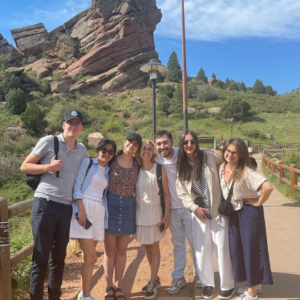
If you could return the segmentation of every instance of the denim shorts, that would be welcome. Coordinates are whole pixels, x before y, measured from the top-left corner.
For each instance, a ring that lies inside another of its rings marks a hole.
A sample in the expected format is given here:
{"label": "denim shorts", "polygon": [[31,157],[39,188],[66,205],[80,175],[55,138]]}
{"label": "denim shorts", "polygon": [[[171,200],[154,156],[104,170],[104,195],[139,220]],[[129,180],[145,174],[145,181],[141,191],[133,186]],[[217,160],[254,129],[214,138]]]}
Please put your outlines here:
{"label": "denim shorts", "polygon": [[108,229],[104,230],[106,234],[119,235],[130,235],[136,233],[136,201],[134,195],[126,196],[121,196],[108,192],[107,194],[108,216]]}

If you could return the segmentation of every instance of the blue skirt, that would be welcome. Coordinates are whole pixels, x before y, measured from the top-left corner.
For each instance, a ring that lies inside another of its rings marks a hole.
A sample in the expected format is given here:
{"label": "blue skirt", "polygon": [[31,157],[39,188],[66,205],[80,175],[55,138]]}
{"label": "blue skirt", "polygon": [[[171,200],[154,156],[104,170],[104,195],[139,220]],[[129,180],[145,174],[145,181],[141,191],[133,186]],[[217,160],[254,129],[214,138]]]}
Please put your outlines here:
{"label": "blue skirt", "polygon": [[105,231],[106,234],[119,235],[130,235],[136,233],[136,201],[134,195],[128,196],[121,196],[108,192],[107,195],[108,217],[108,227]]}
{"label": "blue skirt", "polygon": [[230,218],[230,232],[229,236],[230,242],[230,250],[234,273],[234,278],[236,282],[241,282],[246,280],[249,287],[260,284],[267,284],[272,285],[273,281],[269,259],[266,230],[263,206],[257,207],[250,205],[244,204],[242,209],[233,212]]}

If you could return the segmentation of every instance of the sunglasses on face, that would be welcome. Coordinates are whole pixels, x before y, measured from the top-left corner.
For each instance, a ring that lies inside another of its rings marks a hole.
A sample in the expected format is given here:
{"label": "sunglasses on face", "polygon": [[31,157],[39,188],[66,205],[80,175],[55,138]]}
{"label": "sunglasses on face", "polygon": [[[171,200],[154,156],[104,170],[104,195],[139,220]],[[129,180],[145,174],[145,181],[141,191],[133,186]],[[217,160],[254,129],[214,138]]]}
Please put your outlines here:
{"label": "sunglasses on face", "polygon": [[115,153],[115,151],[111,149],[107,150],[106,148],[103,148],[99,150],[100,152],[104,154],[108,153],[110,155],[114,155]]}
{"label": "sunglasses on face", "polygon": [[196,141],[194,140],[185,140],[183,143],[183,145],[188,145],[190,143],[192,145],[196,145]]}

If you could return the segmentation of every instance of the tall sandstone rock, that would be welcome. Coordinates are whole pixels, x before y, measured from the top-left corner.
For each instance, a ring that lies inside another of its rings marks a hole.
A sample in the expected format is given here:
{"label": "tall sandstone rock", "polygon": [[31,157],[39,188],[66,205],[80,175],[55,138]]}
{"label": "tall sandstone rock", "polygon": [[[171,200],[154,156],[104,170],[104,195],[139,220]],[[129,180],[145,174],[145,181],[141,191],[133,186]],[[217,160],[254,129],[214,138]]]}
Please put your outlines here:
{"label": "tall sandstone rock", "polygon": [[[135,87],[142,83],[145,77],[139,70],[140,66],[148,62],[153,58],[158,58],[155,48],[153,36],[156,26],[160,21],[162,16],[161,11],[157,8],[155,0],[93,0],[90,8],[76,16],[63,26],[65,33],[80,40],[81,44],[80,52],[88,52],[76,62],[69,66],[63,73],[72,77],[78,74],[95,76],[85,82],[79,83],[73,86],[71,90],[78,90],[85,93],[105,92],[127,89],[125,88]],[[57,29],[52,32],[56,33],[61,30]]]}
{"label": "tall sandstone rock", "polygon": [[[60,26],[48,32],[42,23],[11,30],[12,34],[17,46],[17,50],[24,56],[34,55],[39,58],[45,53],[54,58],[58,58],[68,66],[62,73],[69,78],[78,78],[78,75],[88,76],[89,79],[77,82],[68,88],[69,92],[78,91],[82,94],[92,95],[98,93],[108,93],[112,91],[122,91],[128,88],[134,88],[144,83],[145,74],[140,71],[140,67],[151,59],[158,58],[155,48],[153,34],[162,16],[161,12],[156,5],[156,0],[91,0],[91,6]],[[2,45],[7,40],[2,40]]]}

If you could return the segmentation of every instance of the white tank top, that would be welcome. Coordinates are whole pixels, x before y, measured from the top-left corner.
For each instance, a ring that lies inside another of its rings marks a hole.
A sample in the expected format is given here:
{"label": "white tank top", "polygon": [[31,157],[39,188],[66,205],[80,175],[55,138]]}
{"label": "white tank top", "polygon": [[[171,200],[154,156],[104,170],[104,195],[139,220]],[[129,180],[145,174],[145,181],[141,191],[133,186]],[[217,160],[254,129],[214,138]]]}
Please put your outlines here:
{"label": "white tank top", "polygon": [[156,168],[157,164],[155,163],[151,170],[144,171],[140,168],[138,179],[136,185],[136,199],[137,203],[136,210],[136,224],[138,225],[149,226],[158,224],[162,218],[162,212],[159,191],[158,182],[157,184]]}

